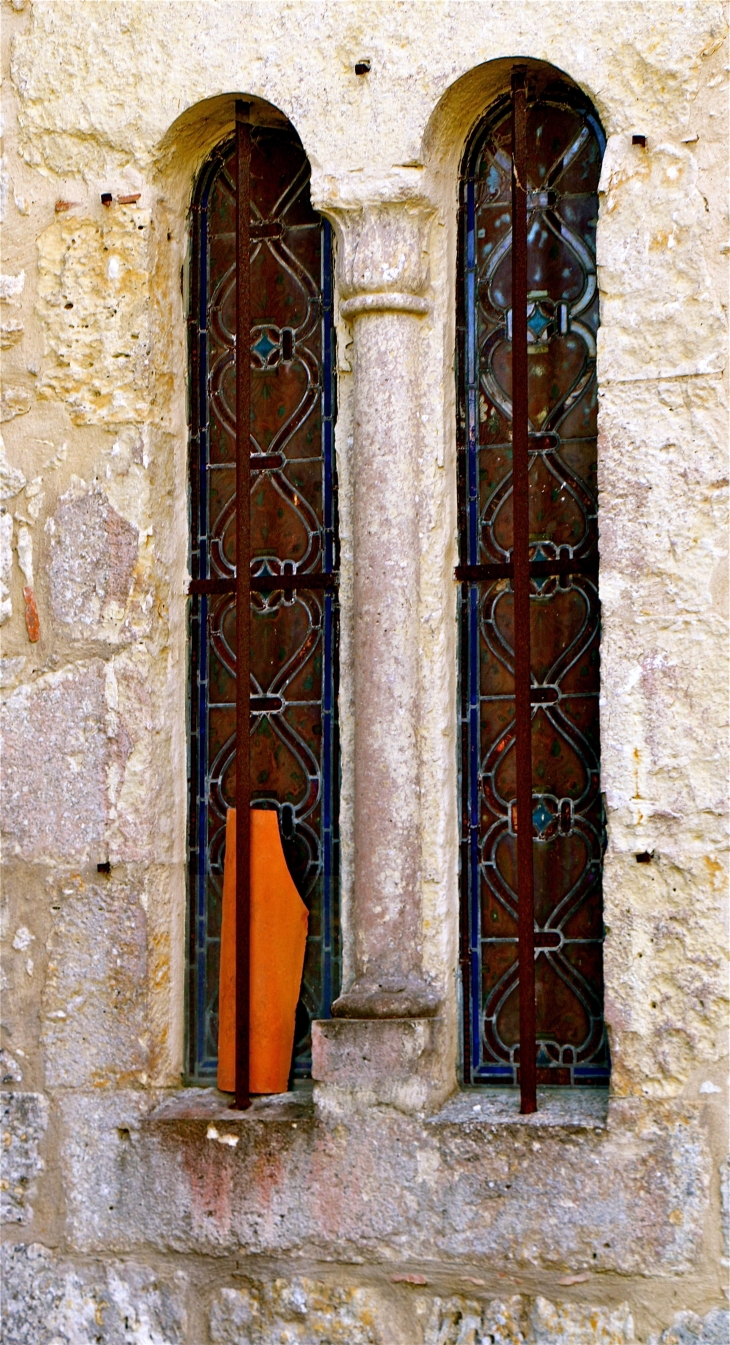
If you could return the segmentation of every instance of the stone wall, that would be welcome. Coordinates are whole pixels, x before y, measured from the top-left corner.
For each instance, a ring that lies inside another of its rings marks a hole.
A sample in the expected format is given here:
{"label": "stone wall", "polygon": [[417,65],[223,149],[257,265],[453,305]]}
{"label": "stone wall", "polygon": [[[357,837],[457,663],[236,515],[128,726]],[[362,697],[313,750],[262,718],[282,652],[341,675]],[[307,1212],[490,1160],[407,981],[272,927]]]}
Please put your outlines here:
{"label": "stone wall", "polygon": [[[3,358],[0,553],[3,712],[3,1177],[6,1339],[10,1343],[345,1342],[349,1345],[467,1345],[480,1342],[725,1345],[728,1254],[726,877],[727,89],[726,10],[713,1],[618,0],[351,2],[192,0],[2,0],[4,148],[0,177],[4,235],[0,303]],[[403,665],[399,694],[408,711],[385,744],[391,765],[419,782],[420,804],[403,856],[414,900],[402,911],[402,966],[416,1012],[442,1005],[430,1027],[382,1027],[322,1029],[316,1086],[231,1117],[214,1091],[183,1089],[185,899],[187,478],[185,290],[188,206],[197,167],[232,126],[234,94],[272,104],[293,121],[311,161],[314,203],[333,220],[338,242],[338,454],[342,547],[343,920],[347,986],[364,995],[363,970],[385,955],[368,910],[361,807],[354,798],[357,678],[378,676],[364,663],[352,558],[367,542],[352,496],[378,451],[377,426],[367,412],[389,388],[393,428],[412,488],[387,525],[412,539],[401,629],[417,654]],[[453,368],[458,164],[470,128],[504,85],[513,55],[552,62],[592,98],[608,135],[598,227],[603,780],[610,828],[605,870],[606,1008],[612,1051],[611,1095],[543,1096],[536,1118],[518,1118],[515,1098],[458,1091],[457,1066],[456,500]]]}

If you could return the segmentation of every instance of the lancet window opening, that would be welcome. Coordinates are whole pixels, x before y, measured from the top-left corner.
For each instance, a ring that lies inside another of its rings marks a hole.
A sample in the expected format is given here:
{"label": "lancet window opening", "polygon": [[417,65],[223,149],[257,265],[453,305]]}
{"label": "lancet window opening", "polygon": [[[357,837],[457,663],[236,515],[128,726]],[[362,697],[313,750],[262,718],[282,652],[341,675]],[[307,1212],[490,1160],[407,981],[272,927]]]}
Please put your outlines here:
{"label": "lancet window opening", "polygon": [[[236,133],[213,152],[200,175],[192,205],[191,298],[189,322],[191,583],[190,602],[188,1073],[194,1081],[212,1082],[217,1067],[218,981],[226,809],[237,806],[237,932],[248,929],[248,818],[250,805],[276,807],[289,870],[309,911],[309,932],[294,1047],[293,1076],[307,1077],[311,1064],[311,1020],[328,1017],[339,988],[337,659],[338,648],[336,475],[334,453],[335,388],[331,229],[310,205],[308,160],[291,126],[251,125],[248,104],[237,103]],[[247,1101],[247,951],[245,934],[237,943],[237,1105]],[[246,718],[246,756],[240,756],[240,724]]]}
{"label": "lancet window opening", "polygon": [[461,946],[464,1082],[520,1085],[522,1111],[534,1111],[539,1084],[606,1084],[609,1062],[603,1015],[601,871],[605,828],[600,787],[598,541],[596,482],[597,389],[595,356],[599,311],[595,255],[599,173],[605,140],[596,114],[579,92],[549,71],[514,67],[510,92],[495,104],[470,140],[461,173],[457,380],[460,548],[461,825]]}

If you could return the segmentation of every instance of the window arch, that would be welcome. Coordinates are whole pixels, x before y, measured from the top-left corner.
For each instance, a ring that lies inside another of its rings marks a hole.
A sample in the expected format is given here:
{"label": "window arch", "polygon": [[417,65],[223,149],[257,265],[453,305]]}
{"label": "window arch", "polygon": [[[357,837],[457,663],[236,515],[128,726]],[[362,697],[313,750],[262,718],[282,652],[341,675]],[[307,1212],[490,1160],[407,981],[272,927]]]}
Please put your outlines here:
{"label": "window arch", "polygon": [[[311,206],[309,162],[294,129],[281,118],[276,125],[247,125],[250,252],[250,409],[250,754],[248,803],[277,808],[287,864],[309,911],[309,932],[295,1037],[293,1075],[303,1077],[311,1071],[311,1019],[328,1017],[339,987],[336,680],[337,676],[337,516],[333,433],[335,405],[331,230]],[[238,296],[236,136],[216,147],[199,175],[192,206],[190,309],[189,313],[191,592],[190,619],[188,1073],[193,1081],[214,1082],[217,1067],[219,955],[226,811],[236,805],[236,627],[237,437],[236,321]]]}
{"label": "window arch", "polygon": [[[533,1085],[606,1083],[610,1070],[603,1018],[601,870],[605,825],[600,788],[598,542],[596,480],[597,391],[595,355],[599,312],[595,255],[599,176],[605,136],[589,100],[554,70],[533,67],[513,73],[512,92],[496,101],[471,135],[462,164],[457,302],[461,743],[461,890],[464,1074],[466,1083],[525,1084],[520,1059],[521,1034],[535,1060]],[[519,713],[528,750],[526,796],[531,801],[533,896],[518,875]],[[518,525],[513,478],[517,479],[520,405],[524,409],[524,602],[522,627],[515,564]],[[520,979],[534,966],[534,1047],[521,1015]],[[534,953],[522,945],[525,913],[534,901]],[[522,375],[512,367],[513,339],[527,343]],[[526,677],[522,712],[516,712],[521,648]],[[512,237],[523,211],[523,262]],[[513,283],[518,296],[526,291],[526,313],[513,312]]]}

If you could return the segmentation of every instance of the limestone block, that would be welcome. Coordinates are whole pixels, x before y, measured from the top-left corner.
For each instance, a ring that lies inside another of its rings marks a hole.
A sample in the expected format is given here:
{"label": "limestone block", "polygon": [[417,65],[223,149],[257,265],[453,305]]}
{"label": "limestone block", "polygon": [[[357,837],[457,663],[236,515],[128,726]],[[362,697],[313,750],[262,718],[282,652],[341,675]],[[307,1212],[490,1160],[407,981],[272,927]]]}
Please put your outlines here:
{"label": "limestone block", "polygon": [[223,1288],[217,1294],[210,1313],[210,1336],[215,1345],[284,1345],[319,1345],[326,1340],[328,1345],[384,1345],[385,1339],[373,1324],[373,1295],[366,1290],[341,1288],[298,1278],[291,1281],[280,1279],[268,1284],[261,1283],[240,1289]]}
{"label": "limestone block", "polygon": [[443,1070],[444,1020],[431,1018],[352,1019],[334,1018],[313,1023],[312,1033],[312,1076],[317,1084],[316,1097],[319,1105],[332,1106],[353,1105],[356,1097],[392,1105],[406,1111],[432,1111],[450,1094],[451,1085]]}
{"label": "limestone block", "polygon": [[[612,819],[612,838],[629,849],[651,849],[655,838],[666,836],[676,850],[689,847],[687,829],[677,823],[691,814],[695,849],[719,834],[724,806],[724,714],[715,690],[724,677],[724,645],[720,634],[725,614],[720,584],[727,567],[727,461],[725,444],[727,413],[721,388],[713,379],[696,379],[690,397],[686,384],[670,381],[657,387],[609,387],[601,401],[599,460],[601,574],[600,585],[603,625],[602,777],[609,807],[619,814]],[[635,845],[637,827],[645,833],[647,844]]]}
{"label": "limestone block", "polygon": [[130,1264],[97,1264],[77,1266],[59,1259],[39,1244],[6,1244],[2,1249],[4,1345],[95,1345],[102,1340],[105,1345],[186,1345],[185,1280],[181,1273],[161,1277],[149,1268]]}
{"label": "limestone block", "polygon": [[31,1201],[37,1176],[43,1171],[44,1165],[40,1150],[47,1124],[48,1104],[42,1094],[2,1092],[0,1099],[0,1223],[25,1224],[32,1220],[33,1214]]}
{"label": "limestone block", "polygon": [[100,221],[76,218],[55,220],[38,238],[39,291],[38,312],[44,328],[46,353],[40,380],[40,395],[64,401],[75,424],[143,422],[150,412],[149,363],[149,212],[134,206],[117,206]]}
{"label": "limestone block", "polygon": [[614,1033],[616,1050],[612,1078],[614,1090],[622,1092],[640,1088],[644,1094],[669,1095],[678,1088],[703,1061],[709,1065],[722,1057],[728,1000],[723,950],[719,934],[725,887],[723,867],[712,854],[687,858],[681,866],[657,851],[650,863],[638,865],[634,855],[607,855],[604,878],[605,921],[610,932],[605,949],[606,988],[605,1013]]}
{"label": "limestone block", "polygon": [[107,812],[106,787],[112,744],[106,733],[105,668],[101,660],[92,660],[45,675],[12,691],[2,708],[4,785],[0,802],[0,817],[9,852],[28,859],[58,858],[71,862],[90,855],[100,859]]}
{"label": "limestone block", "polygon": [[696,1109],[681,1110],[667,1104],[621,1103],[606,1131],[572,1121],[542,1129],[478,1120],[458,1124],[435,1118],[426,1122],[384,1107],[327,1118],[309,1105],[292,1116],[279,1108],[255,1107],[242,1120],[226,1119],[225,1131],[238,1143],[220,1143],[203,1118],[154,1114],[159,1093],[120,1090],[115,1095],[68,1093],[59,1101],[63,1119],[62,1165],[67,1204],[67,1235],[77,1251],[130,1251],[142,1241],[159,1249],[212,1254],[280,1255],[302,1250],[328,1260],[363,1256],[376,1262],[406,1257],[453,1267],[469,1259],[506,1269],[543,1267],[628,1274],[680,1272],[695,1264],[707,1215],[709,1163]]}
{"label": "limestone block", "polygon": [[72,488],[60,500],[56,511],[48,527],[51,537],[49,572],[51,604],[54,620],[67,629],[72,639],[132,640],[138,634],[125,619],[134,582],[139,546],[139,531],[115,510],[104,493],[97,489],[79,494]]}
{"label": "limestone block", "polygon": [[531,1335],[536,1345],[626,1345],[634,1340],[633,1320],[627,1302],[613,1310],[579,1304],[564,1303],[555,1305],[541,1297],[537,1297],[530,1314]]}
{"label": "limestone block", "polygon": [[423,1345],[463,1345],[467,1342],[491,1341],[493,1345],[631,1345],[635,1338],[632,1315],[626,1302],[614,1309],[569,1303],[554,1304],[541,1297],[532,1300],[516,1295],[504,1300],[496,1299],[484,1304],[458,1297],[443,1300],[436,1298],[433,1302]]}
{"label": "limestone block", "polygon": [[607,144],[599,190],[604,193],[597,257],[601,290],[601,327],[598,334],[599,380],[625,379],[638,380],[721,371],[725,364],[726,326],[719,297],[714,291],[703,245],[711,230],[707,203],[698,187],[698,165],[695,155],[685,146],[667,141],[645,149],[632,145],[630,135],[611,136]]}
{"label": "limestone block", "polygon": [[116,862],[164,862],[170,858],[175,830],[171,817],[174,801],[169,778],[160,776],[155,767],[155,731],[158,725],[155,709],[155,694],[158,669],[145,646],[140,641],[107,663],[105,687],[107,714],[106,722],[111,747],[107,777],[109,812],[108,842],[110,859]]}
{"label": "limestone block", "polygon": [[[13,689],[2,706],[4,788],[0,802],[0,819],[10,854],[30,860],[71,862],[112,860],[116,862],[164,861],[173,843],[174,829],[163,819],[173,806],[171,791],[159,795],[153,764],[152,662],[144,646],[136,645],[108,664],[96,659],[73,664]],[[160,811],[154,811],[158,795],[161,799]]]}
{"label": "limestone block", "polygon": [[75,874],[62,885],[58,898],[60,908],[49,939],[47,976],[44,990],[42,1037],[46,1051],[46,1083],[51,1087],[99,1086],[145,1080],[148,1063],[146,915],[141,902],[145,897],[143,876],[101,878],[98,883],[88,883]]}
{"label": "limestone block", "polygon": [[681,1312],[676,1315],[670,1327],[664,1330],[659,1338],[655,1336],[650,1338],[649,1345],[726,1345],[730,1335],[730,1313],[727,1309],[717,1308],[707,1313],[703,1319],[692,1311]]}

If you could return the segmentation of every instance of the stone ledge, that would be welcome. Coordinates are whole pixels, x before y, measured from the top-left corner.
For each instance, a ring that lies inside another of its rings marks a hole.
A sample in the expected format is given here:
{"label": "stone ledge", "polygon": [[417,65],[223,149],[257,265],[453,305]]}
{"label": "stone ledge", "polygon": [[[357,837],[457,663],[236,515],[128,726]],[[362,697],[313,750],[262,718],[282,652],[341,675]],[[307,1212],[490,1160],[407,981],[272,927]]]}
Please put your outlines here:
{"label": "stone ledge", "polygon": [[[538,1111],[532,1115],[520,1116],[518,1091],[502,1088],[471,1088],[458,1091],[426,1123],[432,1126],[494,1127],[515,1126],[530,1129],[559,1129],[601,1131],[608,1127],[609,1090],[596,1088],[547,1088],[538,1090]],[[271,1124],[314,1117],[315,1109],[312,1081],[304,1080],[295,1085],[294,1090],[283,1094],[255,1097],[249,1110],[241,1112],[230,1106],[230,1096],[212,1087],[190,1086],[164,1098],[147,1116],[147,1123],[174,1123],[190,1121],[221,1122],[229,1124]]]}
{"label": "stone ledge", "polygon": [[602,1130],[607,1129],[609,1098],[608,1090],[603,1088],[554,1088],[539,1089],[537,1096],[538,1110],[531,1115],[521,1115],[519,1111],[519,1094],[517,1090],[502,1088],[466,1088],[450,1098],[438,1113],[429,1119],[428,1124],[511,1126],[518,1126],[532,1129],[555,1128]]}
{"label": "stone ledge", "polygon": [[312,1084],[308,1081],[302,1081],[293,1091],[282,1094],[254,1097],[250,1108],[245,1111],[236,1110],[231,1104],[230,1096],[213,1087],[187,1087],[164,1098],[148,1115],[147,1122],[220,1121],[234,1123],[270,1123],[295,1120],[313,1113]]}
{"label": "stone ledge", "polygon": [[571,1273],[668,1274],[696,1267],[708,1211],[709,1155],[697,1108],[656,1105],[614,1109],[610,1127],[548,1124],[538,1132],[526,1125],[450,1120],[451,1107],[429,1121],[389,1106],[357,1108],[346,1095],[337,1115],[292,1094],[256,1103],[249,1113],[232,1113],[211,1088],[201,1098],[133,1090],[111,1094],[55,1092],[60,1124],[60,1160],[67,1207],[66,1232],[69,1248],[85,1253],[131,1253],[143,1243],[160,1251],[279,1256],[303,1252],[320,1260],[422,1261],[452,1267],[465,1261],[502,1270],[558,1266]]}

